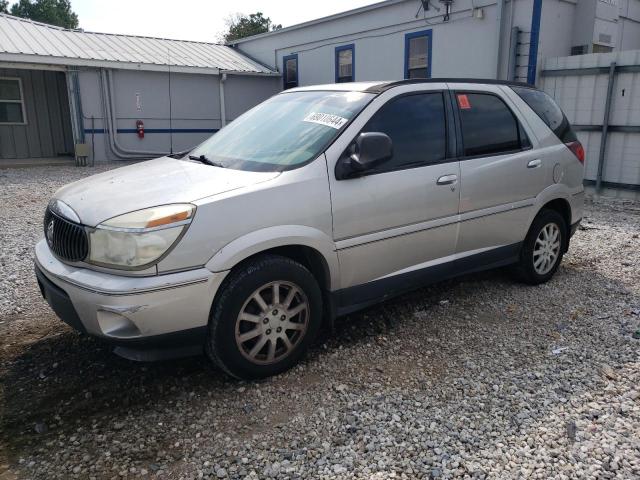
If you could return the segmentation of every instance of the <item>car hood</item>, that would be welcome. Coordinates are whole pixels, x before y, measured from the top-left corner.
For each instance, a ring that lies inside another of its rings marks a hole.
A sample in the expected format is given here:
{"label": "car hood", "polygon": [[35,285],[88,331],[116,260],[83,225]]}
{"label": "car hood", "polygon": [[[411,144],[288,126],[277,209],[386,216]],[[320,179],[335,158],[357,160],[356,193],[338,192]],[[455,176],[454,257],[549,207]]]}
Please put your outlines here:
{"label": "car hood", "polygon": [[266,181],[278,176],[279,172],[251,172],[220,168],[195,162],[164,157],[108,171],[70,184],[57,191],[54,198],[62,201],[75,211],[84,225],[95,226],[108,219],[129,212],[160,205],[176,203],[185,203],[220,194]]}

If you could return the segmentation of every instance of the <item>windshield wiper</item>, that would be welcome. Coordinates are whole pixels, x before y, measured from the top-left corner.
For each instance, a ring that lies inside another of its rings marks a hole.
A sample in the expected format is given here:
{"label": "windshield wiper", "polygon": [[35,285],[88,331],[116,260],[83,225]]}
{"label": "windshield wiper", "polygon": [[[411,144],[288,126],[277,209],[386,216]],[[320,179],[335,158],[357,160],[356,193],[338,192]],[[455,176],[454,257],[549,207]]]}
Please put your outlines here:
{"label": "windshield wiper", "polygon": [[188,159],[198,161],[205,164],[221,168],[225,168],[224,165],[218,162],[213,161],[209,159],[204,155],[198,155],[200,156],[193,155],[189,155]]}

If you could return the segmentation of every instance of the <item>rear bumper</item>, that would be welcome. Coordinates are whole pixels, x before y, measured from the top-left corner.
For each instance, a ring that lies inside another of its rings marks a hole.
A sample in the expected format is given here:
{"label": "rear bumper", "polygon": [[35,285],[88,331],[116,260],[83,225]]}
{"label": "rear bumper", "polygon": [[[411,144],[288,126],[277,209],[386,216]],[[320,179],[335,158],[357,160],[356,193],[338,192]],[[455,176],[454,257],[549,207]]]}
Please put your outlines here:
{"label": "rear bumper", "polygon": [[148,277],[129,277],[110,274],[72,266],[60,262],[51,252],[45,241],[40,241],[36,247],[36,275],[42,294],[57,315],[74,329],[99,338],[119,347],[116,352],[129,358],[142,359],[162,358],[161,350],[172,349],[187,354],[201,348],[204,343],[211,305],[216,292],[227,272],[215,273],[203,268],[186,272]]}

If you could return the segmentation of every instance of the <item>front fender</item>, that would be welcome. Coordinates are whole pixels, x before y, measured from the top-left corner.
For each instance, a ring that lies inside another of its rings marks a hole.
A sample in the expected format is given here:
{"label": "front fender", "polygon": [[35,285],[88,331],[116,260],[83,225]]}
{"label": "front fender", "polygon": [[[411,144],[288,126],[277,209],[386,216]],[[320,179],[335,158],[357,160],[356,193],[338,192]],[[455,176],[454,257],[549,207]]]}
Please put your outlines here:
{"label": "front fender", "polygon": [[331,290],[339,289],[339,269],[337,255],[333,240],[323,232],[312,227],[296,225],[282,225],[265,228],[255,231],[235,239],[222,248],[206,263],[205,267],[212,272],[219,272],[229,270],[242,261],[251,256],[276,247],[293,246],[304,246],[312,248],[321,254],[328,266],[331,280]]}

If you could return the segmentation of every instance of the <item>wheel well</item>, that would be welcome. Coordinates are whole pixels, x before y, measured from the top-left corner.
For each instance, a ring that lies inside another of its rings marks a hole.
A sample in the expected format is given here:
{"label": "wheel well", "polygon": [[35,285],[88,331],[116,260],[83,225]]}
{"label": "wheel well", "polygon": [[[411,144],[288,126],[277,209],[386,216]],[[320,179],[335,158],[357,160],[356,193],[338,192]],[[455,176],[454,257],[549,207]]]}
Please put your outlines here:
{"label": "wheel well", "polygon": [[571,209],[569,204],[566,200],[562,199],[556,199],[547,203],[543,206],[541,210],[546,209],[555,210],[563,217],[567,231],[567,234],[565,240],[564,251],[566,252],[568,248],[569,244],[569,233],[571,226]]}
{"label": "wheel well", "polygon": [[322,290],[330,291],[330,271],[326,261],[320,252],[311,247],[300,245],[286,245],[264,250],[244,259],[241,263],[250,261],[259,256],[266,254],[271,254],[278,255],[289,258],[305,266],[312,274],[316,279]]}

